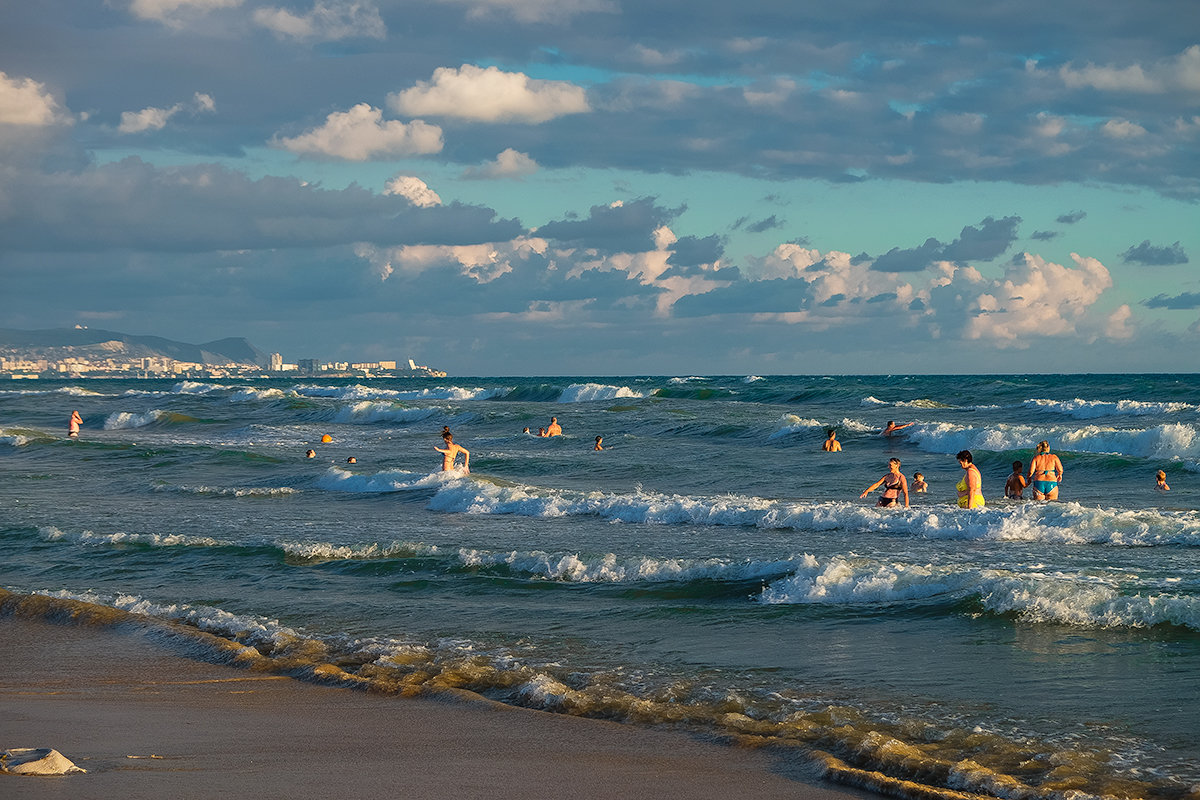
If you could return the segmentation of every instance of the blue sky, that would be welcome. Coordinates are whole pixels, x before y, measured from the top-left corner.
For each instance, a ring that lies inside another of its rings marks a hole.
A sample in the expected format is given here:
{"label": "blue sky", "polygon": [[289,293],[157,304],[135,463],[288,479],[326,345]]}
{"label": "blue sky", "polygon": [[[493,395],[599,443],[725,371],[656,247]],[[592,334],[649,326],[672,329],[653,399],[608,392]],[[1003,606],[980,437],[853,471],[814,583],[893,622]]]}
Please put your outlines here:
{"label": "blue sky", "polygon": [[288,359],[414,359],[458,374],[683,374],[1196,371],[1200,364],[1200,32],[1194,2],[885,2],[538,0],[324,1],[214,0],[43,0],[0,6],[0,327],[41,328],[79,324],[195,342],[239,335]]}

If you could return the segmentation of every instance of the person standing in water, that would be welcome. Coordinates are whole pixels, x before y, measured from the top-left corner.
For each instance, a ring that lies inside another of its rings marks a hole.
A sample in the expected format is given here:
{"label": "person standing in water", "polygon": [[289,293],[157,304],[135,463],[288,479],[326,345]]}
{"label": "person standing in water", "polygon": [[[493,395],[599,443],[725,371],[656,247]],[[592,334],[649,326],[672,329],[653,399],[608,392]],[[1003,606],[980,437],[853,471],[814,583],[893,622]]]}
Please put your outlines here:
{"label": "person standing in water", "polygon": [[956,457],[960,465],[965,471],[964,477],[956,485],[959,508],[985,508],[985,502],[982,492],[980,471],[973,463],[973,456],[969,450],[959,451]]}
{"label": "person standing in water", "polygon": [[594,451],[599,451],[603,450],[602,443],[602,436],[597,435],[595,439]]}
{"label": "person standing in water", "polygon": [[70,438],[78,438],[82,422],[81,416],[77,410],[73,410],[68,424]]}
{"label": "person standing in water", "polygon": [[827,452],[841,452],[842,448],[841,444],[836,437],[836,429],[830,428],[827,433],[827,438],[823,444],[823,450]]}
{"label": "person standing in water", "polygon": [[911,422],[900,425],[898,425],[890,419],[885,427],[881,432],[881,435],[887,436],[891,436],[897,431],[915,424]]}
{"label": "person standing in water", "polygon": [[1170,491],[1170,487],[1167,483],[1165,471],[1160,469],[1156,473],[1156,489],[1160,491]]}
{"label": "person standing in water", "polygon": [[443,454],[443,461],[442,472],[454,470],[458,453],[462,453],[464,457],[463,469],[464,473],[469,473],[469,462],[470,454],[467,449],[453,442],[452,434],[448,429],[444,429],[442,436],[446,448],[433,448],[437,451]]}
{"label": "person standing in water", "polygon": [[1044,440],[1037,444],[1037,453],[1031,461],[1029,471],[1029,479],[1035,500],[1058,500],[1058,488],[1063,476],[1063,466],[1057,455],[1051,453],[1049,443]]}
{"label": "person standing in water", "polygon": [[877,503],[878,507],[893,507],[898,505],[900,494],[903,493],[905,509],[909,507],[909,492],[906,478],[900,471],[901,461],[895,457],[888,460],[889,472],[876,482],[863,491],[859,498],[864,497],[873,490],[882,485],[884,490]]}
{"label": "person standing in water", "polygon": [[557,417],[552,417],[550,424],[547,428],[547,437],[562,436],[562,429],[558,422]]}
{"label": "person standing in water", "polygon": [[1005,488],[1005,497],[1009,499],[1023,499],[1023,489],[1028,485],[1023,475],[1023,463],[1015,460],[1012,464],[1012,472],[1006,481]]}

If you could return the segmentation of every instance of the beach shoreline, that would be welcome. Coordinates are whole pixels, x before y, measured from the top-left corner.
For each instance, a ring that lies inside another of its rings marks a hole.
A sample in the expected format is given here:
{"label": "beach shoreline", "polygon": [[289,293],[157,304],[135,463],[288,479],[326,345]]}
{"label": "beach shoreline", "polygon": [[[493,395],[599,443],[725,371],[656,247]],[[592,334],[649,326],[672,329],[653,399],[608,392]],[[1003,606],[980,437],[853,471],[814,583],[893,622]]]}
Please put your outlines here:
{"label": "beach shoreline", "polygon": [[780,753],[703,740],[687,733],[567,716],[451,696],[402,698],[313,683],[190,658],[134,632],[4,614],[0,619],[4,656],[0,661],[0,750],[22,747],[53,747],[88,773],[45,777],[0,775],[0,793],[11,798],[62,798],[66,781],[73,797],[201,799],[249,791],[260,797],[317,798],[397,791],[407,797],[536,798],[569,795],[576,798],[646,797],[686,799],[740,797],[844,800],[862,793],[818,784],[800,760],[783,759]]}

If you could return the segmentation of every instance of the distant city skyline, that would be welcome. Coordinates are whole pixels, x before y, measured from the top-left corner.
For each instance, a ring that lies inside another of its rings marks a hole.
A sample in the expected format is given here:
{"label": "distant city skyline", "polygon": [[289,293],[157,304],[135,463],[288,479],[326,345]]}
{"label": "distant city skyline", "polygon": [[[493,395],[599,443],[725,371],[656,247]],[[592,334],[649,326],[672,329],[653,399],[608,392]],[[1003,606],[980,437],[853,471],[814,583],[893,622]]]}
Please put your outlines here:
{"label": "distant city skyline", "polygon": [[119,0],[103,4],[41,0],[0,6],[0,327],[102,326],[185,341],[209,341],[235,332],[267,350],[327,361],[418,359],[458,375],[1004,373],[1200,371],[1200,174],[1200,39],[1192,0],[979,4],[854,0],[834,5],[756,0],[740,3],[608,0]]}

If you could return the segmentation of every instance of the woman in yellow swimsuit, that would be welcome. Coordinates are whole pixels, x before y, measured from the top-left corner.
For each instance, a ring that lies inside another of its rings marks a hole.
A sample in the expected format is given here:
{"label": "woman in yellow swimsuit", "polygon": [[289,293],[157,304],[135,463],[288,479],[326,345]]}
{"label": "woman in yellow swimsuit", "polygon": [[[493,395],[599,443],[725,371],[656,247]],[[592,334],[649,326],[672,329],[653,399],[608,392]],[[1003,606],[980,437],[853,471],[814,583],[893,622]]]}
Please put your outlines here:
{"label": "woman in yellow swimsuit", "polygon": [[956,486],[958,497],[958,507],[963,508],[983,508],[985,503],[982,493],[980,472],[973,462],[973,457],[969,449],[957,453],[957,460],[965,472],[963,479],[958,482]]}

